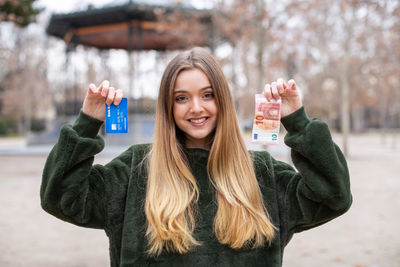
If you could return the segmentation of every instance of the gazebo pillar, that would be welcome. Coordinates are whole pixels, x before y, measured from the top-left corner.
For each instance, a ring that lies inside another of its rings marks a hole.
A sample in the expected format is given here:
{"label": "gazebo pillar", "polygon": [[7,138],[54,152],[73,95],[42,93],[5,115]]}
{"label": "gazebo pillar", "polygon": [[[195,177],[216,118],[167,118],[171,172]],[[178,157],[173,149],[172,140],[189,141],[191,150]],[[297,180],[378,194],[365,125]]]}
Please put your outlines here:
{"label": "gazebo pillar", "polygon": [[[139,53],[142,51],[143,47],[143,32],[142,27],[140,22],[129,22],[128,25],[128,50],[127,48],[128,56],[129,79],[129,90],[128,95],[129,99],[133,98],[134,82],[133,80],[134,76],[134,68],[138,66],[134,66],[133,51],[135,50]],[[139,62],[137,62],[137,65],[139,65]]]}
{"label": "gazebo pillar", "polygon": [[133,95],[132,93],[133,87],[133,72],[134,74],[133,67],[134,69],[133,54],[134,47],[133,42],[133,27],[132,23],[129,23],[128,38],[128,47],[127,51],[128,55],[128,62],[129,74],[128,72],[129,80],[128,99],[131,99]]}

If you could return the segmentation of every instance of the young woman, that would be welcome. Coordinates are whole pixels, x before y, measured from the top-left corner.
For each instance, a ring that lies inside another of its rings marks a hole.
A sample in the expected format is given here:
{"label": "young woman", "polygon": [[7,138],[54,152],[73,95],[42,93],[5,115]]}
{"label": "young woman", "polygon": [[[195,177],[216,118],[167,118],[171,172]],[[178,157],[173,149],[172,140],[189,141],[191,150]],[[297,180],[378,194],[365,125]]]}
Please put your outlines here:
{"label": "young woman", "polygon": [[265,86],[265,95],[269,100],[282,98],[281,121],[288,132],[285,138],[286,144],[292,148],[292,159],[298,171],[287,164],[276,160],[267,152],[248,152],[240,132],[233,102],[226,79],[215,59],[205,49],[195,48],[177,55],[169,64],[162,77],[156,111],[156,127],[154,143],[133,146],[105,166],[93,165],[94,156],[104,148],[104,140],[97,134],[104,120],[104,101],[118,105],[123,93],[110,86],[108,81],[102,82],[99,87],[90,85],[81,111],[73,125],[63,126],[59,139],[49,156],[44,169],[41,190],[41,204],[46,211],[61,219],[81,226],[104,229],[110,241],[111,266],[281,266],[284,248],[293,234],[322,224],[344,213],[351,205],[348,170],[345,159],[337,146],[333,143],[327,124],[317,119],[309,119],[306,114],[295,83],[281,80]]}

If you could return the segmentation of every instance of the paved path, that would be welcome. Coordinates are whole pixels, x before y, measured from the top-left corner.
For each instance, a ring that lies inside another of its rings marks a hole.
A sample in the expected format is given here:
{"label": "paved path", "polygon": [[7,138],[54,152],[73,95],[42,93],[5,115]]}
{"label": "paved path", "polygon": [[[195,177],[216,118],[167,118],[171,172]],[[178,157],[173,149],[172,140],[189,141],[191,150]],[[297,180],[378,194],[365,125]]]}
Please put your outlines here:
{"label": "paved path", "polygon": [[[285,251],[283,267],[400,267],[400,236],[399,232],[400,218],[400,147],[396,150],[391,148],[388,141],[383,147],[380,137],[373,135],[351,136],[349,164],[354,202],[350,211],[338,219],[317,228],[295,235]],[[54,267],[60,266],[87,267],[109,266],[107,238],[102,231],[82,228],[63,222],[42,211],[39,201],[40,178],[45,159],[43,153],[32,154],[26,153],[0,154],[0,266],[15,267],[23,266]],[[0,151],[6,147],[25,146],[20,139],[2,139],[0,143]],[[96,159],[96,163],[106,163],[112,158],[111,153],[102,155]],[[286,154],[277,153],[276,157],[286,161]]]}

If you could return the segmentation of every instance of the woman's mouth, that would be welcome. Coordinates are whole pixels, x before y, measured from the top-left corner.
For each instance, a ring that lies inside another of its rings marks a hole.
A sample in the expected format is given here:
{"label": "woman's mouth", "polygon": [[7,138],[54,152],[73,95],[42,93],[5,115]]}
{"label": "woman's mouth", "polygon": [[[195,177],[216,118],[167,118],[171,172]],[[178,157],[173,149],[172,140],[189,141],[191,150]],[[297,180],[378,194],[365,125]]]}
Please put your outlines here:
{"label": "woman's mouth", "polygon": [[200,118],[193,118],[188,120],[192,125],[197,126],[201,126],[203,125],[208,121],[209,117],[202,117]]}

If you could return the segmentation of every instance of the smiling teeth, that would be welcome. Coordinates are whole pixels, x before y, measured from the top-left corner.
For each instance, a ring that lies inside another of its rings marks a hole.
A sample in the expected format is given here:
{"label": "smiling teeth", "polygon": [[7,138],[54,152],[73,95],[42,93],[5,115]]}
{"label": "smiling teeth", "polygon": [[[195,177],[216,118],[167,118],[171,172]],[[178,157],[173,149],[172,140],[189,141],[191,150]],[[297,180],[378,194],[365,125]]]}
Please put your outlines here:
{"label": "smiling teeth", "polygon": [[196,123],[201,123],[205,121],[206,119],[207,118],[203,118],[199,119],[192,119],[189,121]]}

